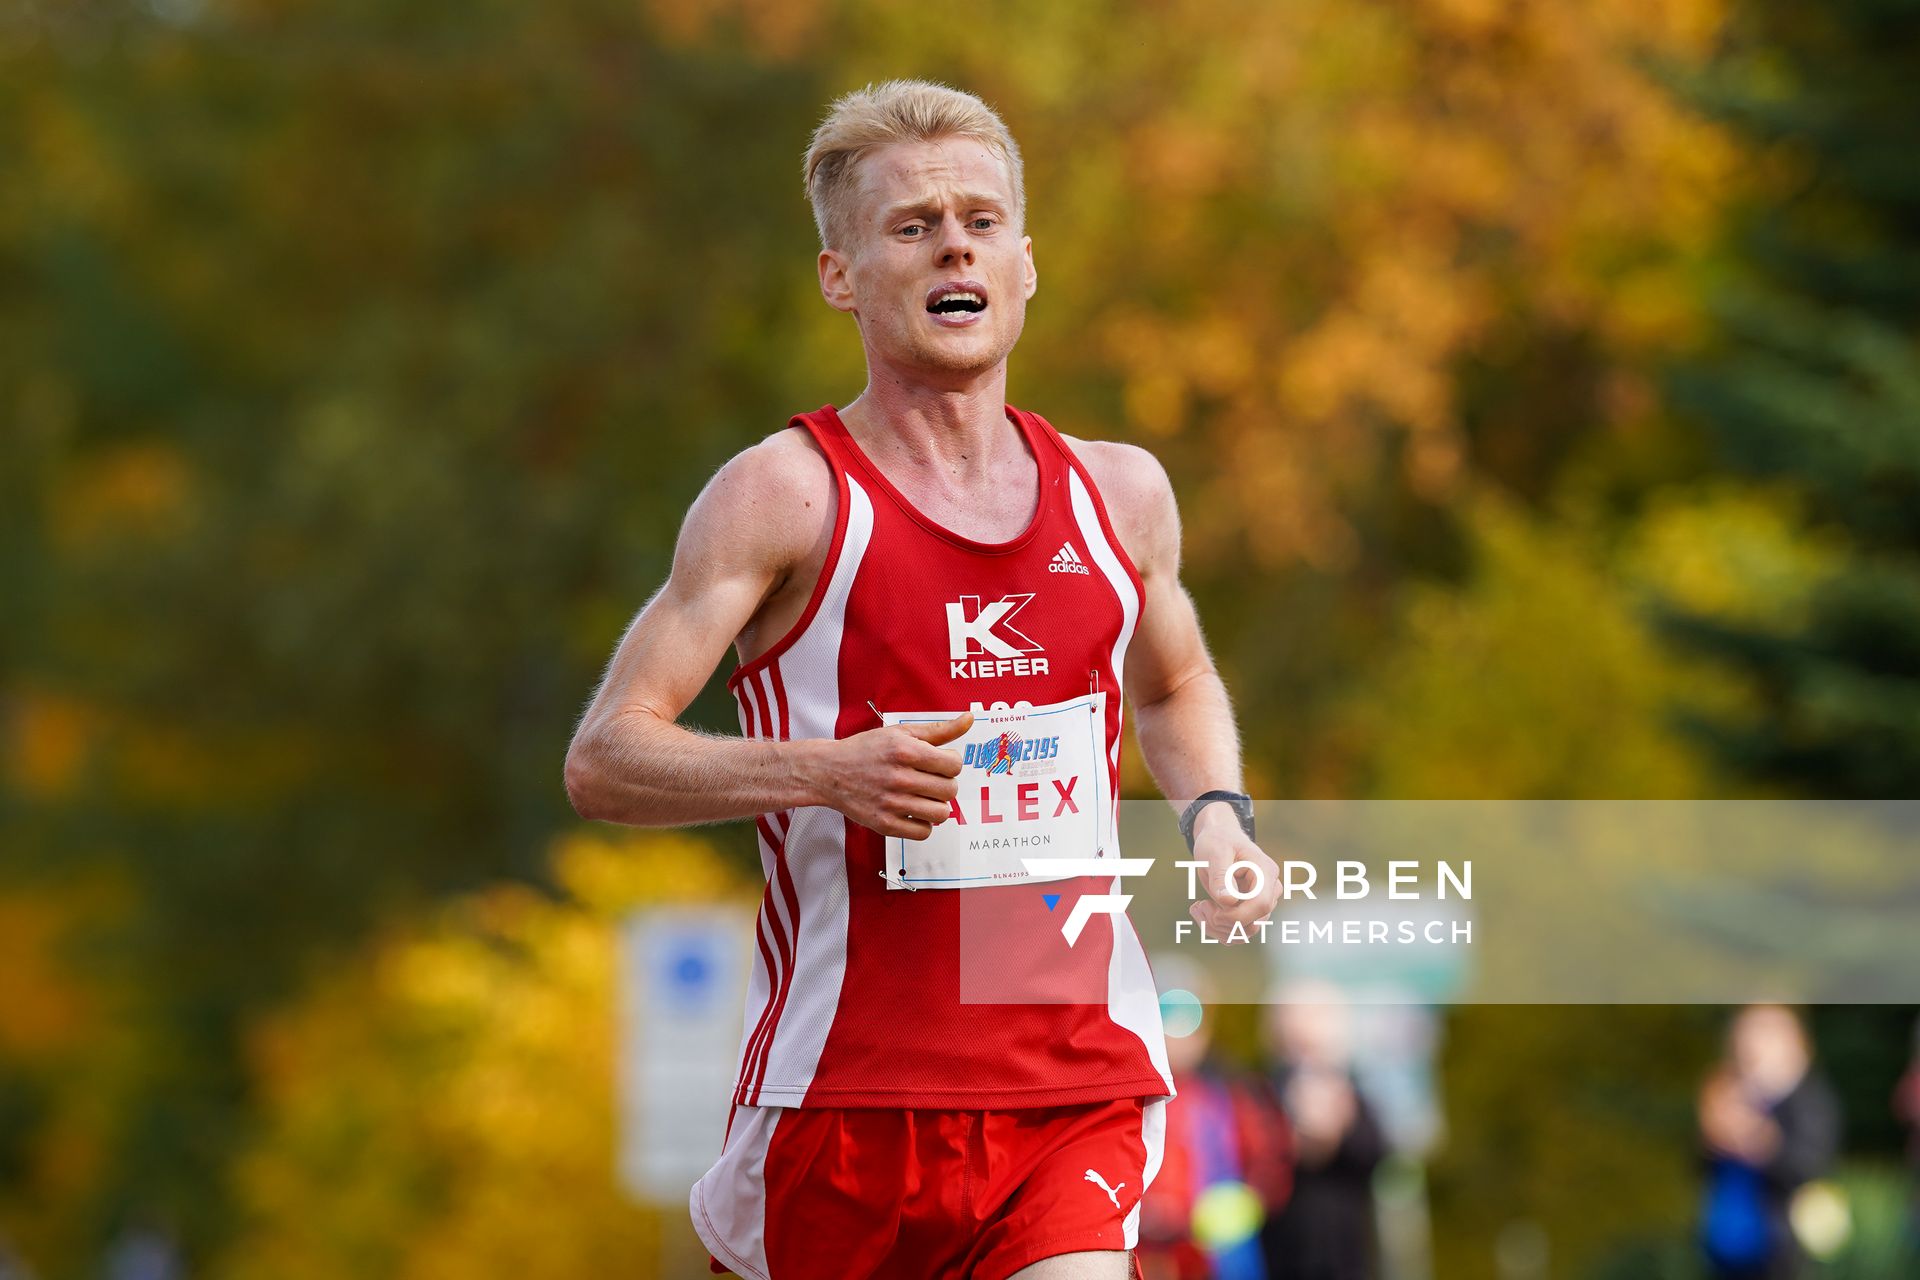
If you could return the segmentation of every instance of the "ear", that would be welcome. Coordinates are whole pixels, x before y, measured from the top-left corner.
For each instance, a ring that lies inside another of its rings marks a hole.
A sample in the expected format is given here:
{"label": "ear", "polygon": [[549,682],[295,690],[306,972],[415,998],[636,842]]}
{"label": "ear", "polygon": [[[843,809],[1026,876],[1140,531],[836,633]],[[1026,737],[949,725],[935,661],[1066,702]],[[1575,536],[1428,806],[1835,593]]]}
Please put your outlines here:
{"label": "ear", "polygon": [[1025,297],[1030,300],[1037,291],[1037,271],[1034,260],[1032,238],[1026,235],[1023,239],[1023,284]]}
{"label": "ear", "polygon": [[834,249],[823,249],[819,254],[817,266],[821,293],[830,306],[844,312],[852,312],[854,308],[854,294],[850,274],[850,263],[846,255]]}

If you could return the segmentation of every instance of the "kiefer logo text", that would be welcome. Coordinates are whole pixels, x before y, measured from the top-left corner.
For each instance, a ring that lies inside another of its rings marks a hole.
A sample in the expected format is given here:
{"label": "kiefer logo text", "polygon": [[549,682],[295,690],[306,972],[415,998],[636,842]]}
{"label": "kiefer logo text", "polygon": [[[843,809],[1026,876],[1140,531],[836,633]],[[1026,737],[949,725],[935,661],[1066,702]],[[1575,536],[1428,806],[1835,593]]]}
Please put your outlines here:
{"label": "kiefer logo text", "polygon": [[1013,621],[1034,598],[1034,593],[1011,593],[983,604],[980,596],[964,596],[945,605],[949,639],[950,674],[954,678],[986,678],[1048,674],[1047,658],[1040,656],[1043,647],[1017,628]]}

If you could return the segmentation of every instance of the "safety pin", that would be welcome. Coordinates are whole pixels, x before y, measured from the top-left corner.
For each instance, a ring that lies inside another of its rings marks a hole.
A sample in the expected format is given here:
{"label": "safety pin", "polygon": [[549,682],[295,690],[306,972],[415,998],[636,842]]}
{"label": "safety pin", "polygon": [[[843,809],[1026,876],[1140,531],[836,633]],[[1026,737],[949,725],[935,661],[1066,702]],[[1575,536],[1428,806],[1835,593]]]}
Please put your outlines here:
{"label": "safety pin", "polygon": [[902,878],[896,879],[892,873],[883,868],[876,873],[891,886],[903,888],[909,891],[918,891],[917,886]]}

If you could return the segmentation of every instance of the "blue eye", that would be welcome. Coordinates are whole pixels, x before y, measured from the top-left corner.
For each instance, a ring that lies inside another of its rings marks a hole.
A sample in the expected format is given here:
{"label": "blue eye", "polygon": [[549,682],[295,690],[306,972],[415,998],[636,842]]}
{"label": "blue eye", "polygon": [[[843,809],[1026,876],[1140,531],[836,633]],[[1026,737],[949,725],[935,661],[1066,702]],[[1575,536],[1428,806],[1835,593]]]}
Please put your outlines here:
{"label": "blue eye", "polygon": [[989,229],[996,225],[996,221],[989,217],[982,217],[974,220],[973,224],[976,228],[985,229]]}

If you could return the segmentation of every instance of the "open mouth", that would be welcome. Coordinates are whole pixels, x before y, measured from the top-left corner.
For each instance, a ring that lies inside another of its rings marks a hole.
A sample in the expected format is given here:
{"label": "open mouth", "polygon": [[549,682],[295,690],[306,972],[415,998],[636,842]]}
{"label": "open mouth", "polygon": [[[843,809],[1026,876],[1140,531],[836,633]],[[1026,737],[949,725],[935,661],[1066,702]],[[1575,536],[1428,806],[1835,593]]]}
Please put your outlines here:
{"label": "open mouth", "polygon": [[949,323],[965,323],[968,317],[979,314],[986,309],[988,298],[986,289],[976,282],[963,280],[943,283],[928,292],[925,309]]}

